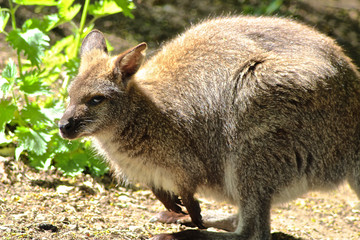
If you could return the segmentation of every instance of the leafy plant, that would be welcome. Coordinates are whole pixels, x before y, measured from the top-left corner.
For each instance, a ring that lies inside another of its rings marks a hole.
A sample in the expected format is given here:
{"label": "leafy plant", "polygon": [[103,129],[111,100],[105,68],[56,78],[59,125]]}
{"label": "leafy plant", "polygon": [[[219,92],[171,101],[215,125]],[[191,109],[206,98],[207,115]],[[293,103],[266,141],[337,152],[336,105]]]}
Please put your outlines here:
{"label": "leafy plant", "polygon": [[[59,136],[56,123],[63,113],[66,100],[66,90],[70,80],[76,75],[79,62],[77,55],[82,39],[94,26],[94,22],[101,17],[121,12],[128,17],[133,17],[131,11],[135,5],[129,0],[100,0],[90,4],[90,0],[85,0],[83,6],[71,0],[9,0],[9,8],[0,8],[0,34],[5,34],[7,43],[17,52],[17,60],[9,59],[0,76],[0,148],[10,148],[15,145],[13,154],[17,160],[22,156],[29,160],[29,164],[37,169],[45,170],[55,167],[64,172],[65,175],[76,175],[86,170],[95,175],[103,175],[107,170],[106,164],[94,157],[89,141],[84,140],[68,142]],[[23,5],[36,5],[43,8],[50,7],[58,9],[56,13],[45,15],[41,18],[34,18],[26,20],[22,26],[18,27],[16,21],[16,10]],[[49,33],[55,28],[64,23],[71,23],[73,27],[73,34],[61,39],[50,45]],[[81,20],[78,26],[73,19],[81,13]],[[93,17],[87,24],[86,21],[88,13]]]}

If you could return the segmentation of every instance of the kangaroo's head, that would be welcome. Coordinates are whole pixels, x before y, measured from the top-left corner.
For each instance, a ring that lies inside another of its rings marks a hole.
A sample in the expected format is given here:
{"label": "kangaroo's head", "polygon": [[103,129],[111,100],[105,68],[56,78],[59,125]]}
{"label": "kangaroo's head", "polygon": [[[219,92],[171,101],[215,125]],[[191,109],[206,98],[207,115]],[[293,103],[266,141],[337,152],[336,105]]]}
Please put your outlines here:
{"label": "kangaroo's head", "polygon": [[80,52],[81,63],[78,74],[71,84],[68,90],[70,98],[70,102],[63,115],[59,123],[60,132],[62,137],[69,139],[73,139],[85,136],[90,136],[94,134],[117,121],[113,118],[119,117],[119,114],[123,113],[127,106],[128,100],[126,90],[127,84],[132,75],[136,73],[140,66],[143,60],[146,47],[145,43],[140,44],[130,49],[115,57],[110,57],[108,54],[105,39],[102,33],[97,30],[92,30],[85,38],[82,44]]}

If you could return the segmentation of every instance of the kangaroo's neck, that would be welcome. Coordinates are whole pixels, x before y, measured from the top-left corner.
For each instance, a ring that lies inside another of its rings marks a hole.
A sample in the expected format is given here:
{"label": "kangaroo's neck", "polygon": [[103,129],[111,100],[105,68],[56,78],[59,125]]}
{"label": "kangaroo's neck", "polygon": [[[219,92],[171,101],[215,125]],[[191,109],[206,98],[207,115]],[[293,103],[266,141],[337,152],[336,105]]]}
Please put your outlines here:
{"label": "kangaroo's neck", "polygon": [[126,106],[121,107],[122,110],[114,114],[114,123],[103,131],[96,135],[95,138],[98,143],[106,153],[106,155],[111,155],[117,153],[121,153],[133,158],[141,157],[142,158],[152,156],[155,154],[154,147],[154,142],[160,143],[164,138],[164,132],[168,132],[169,124],[164,115],[147,96],[136,87],[133,86],[127,89],[127,97]]}

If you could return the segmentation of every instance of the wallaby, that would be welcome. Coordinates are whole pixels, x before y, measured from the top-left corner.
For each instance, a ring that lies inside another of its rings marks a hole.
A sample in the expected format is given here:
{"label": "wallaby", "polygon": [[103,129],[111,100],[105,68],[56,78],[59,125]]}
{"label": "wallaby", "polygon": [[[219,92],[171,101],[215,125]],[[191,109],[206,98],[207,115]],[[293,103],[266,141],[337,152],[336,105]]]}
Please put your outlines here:
{"label": "wallaby", "polygon": [[235,16],[210,19],[189,28],[186,32],[165,44],[153,57],[143,63],[147,45],[142,43],[113,58],[108,55],[104,37],[100,31],[95,30],[89,33],[84,40],[80,51],[81,63],[78,74],[69,87],[70,102],[58,125],[63,138],[72,139],[86,136],[91,137],[97,150],[104,156],[117,174],[148,185],[169,211],[181,213],[183,204],[196,227],[204,228],[199,204],[193,195],[197,193],[236,205],[239,210],[233,232],[212,232],[204,230],[191,230],[155,236],[154,239],[270,239],[270,209],[273,204],[290,200],[310,190],[324,190],[332,188],[347,180],[360,198],[360,74],[350,60],[333,40],[308,27],[288,19],[273,17],[255,17]]}

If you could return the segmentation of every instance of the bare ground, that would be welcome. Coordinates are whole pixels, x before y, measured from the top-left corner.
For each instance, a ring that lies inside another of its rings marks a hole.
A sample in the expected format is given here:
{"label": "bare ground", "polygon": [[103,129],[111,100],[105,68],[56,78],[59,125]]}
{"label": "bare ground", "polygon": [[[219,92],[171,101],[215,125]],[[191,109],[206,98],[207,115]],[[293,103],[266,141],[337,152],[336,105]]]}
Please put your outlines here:
{"label": "bare ground", "polygon": [[[176,232],[187,228],[176,224],[164,224],[153,222],[153,217],[160,211],[165,211],[163,207],[147,189],[137,187],[127,188],[118,186],[108,178],[96,179],[86,175],[81,175],[75,178],[65,178],[55,171],[43,172],[37,172],[20,162],[16,162],[11,159],[0,157],[0,239],[142,239],[146,239],[158,233]],[[289,203],[272,208],[272,232],[281,232],[285,234],[283,239],[297,238],[306,239],[360,239],[360,204],[356,196],[350,189],[346,183],[337,189],[327,193],[309,193]],[[235,208],[224,203],[216,203],[201,198],[201,205],[203,212],[216,209],[229,214],[235,212]],[[14,54],[6,45],[2,35],[0,35],[0,69],[4,66],[7,59]]]}
{"label": "bare ground", "polygon": [[[158,212],[165,210],[163,206],[155,198],[150,191],[139,187],[126,188],[117,186],[107,178],[95,179],[86,175],[81,175],[75,178],[66,178],[53,171],[47,172],[37,172],[22,163],[0,157],[0,233],[1,239],[146,239],[158,233],[175,232],[188,227],[175,224],[163,224],[151,221]],[[329,193],[310,193],[296,200],[272,209],[272,232],[280,232],[290,235],[281,239],[299,238],[304,239],[360,239],[360,212],[357,197],[346,184]],[[204,212],[217,209],[224,213],[232,213],[237,210],[229,205],[201,199],[201,207]]]}

